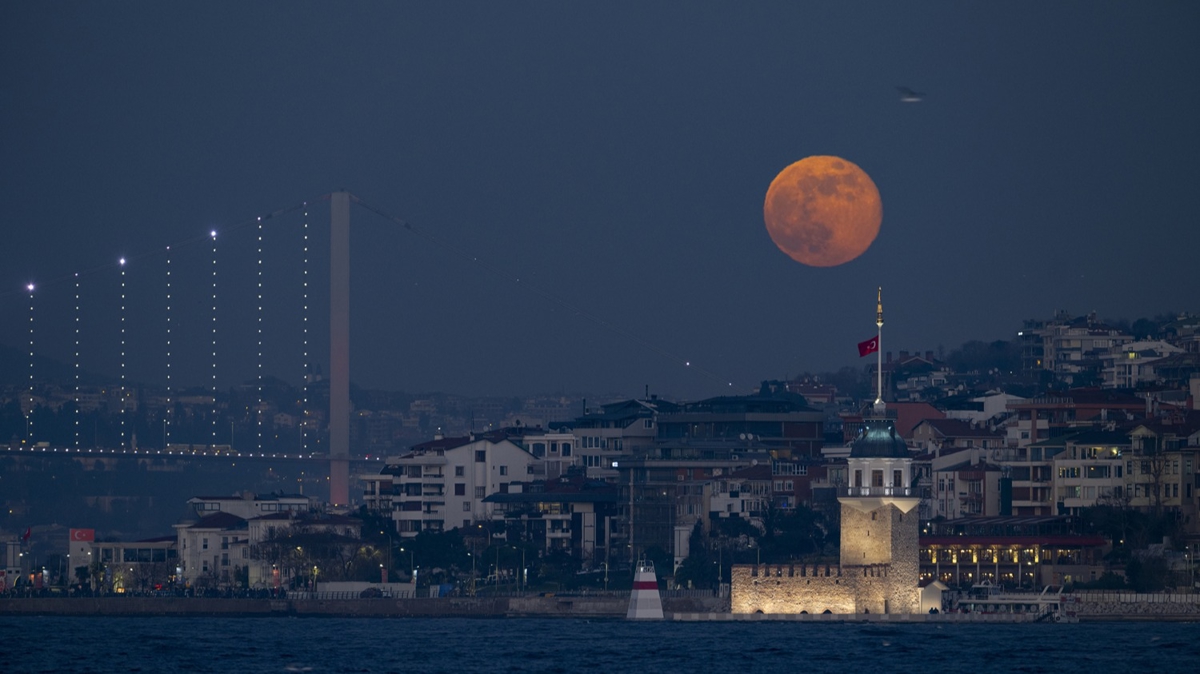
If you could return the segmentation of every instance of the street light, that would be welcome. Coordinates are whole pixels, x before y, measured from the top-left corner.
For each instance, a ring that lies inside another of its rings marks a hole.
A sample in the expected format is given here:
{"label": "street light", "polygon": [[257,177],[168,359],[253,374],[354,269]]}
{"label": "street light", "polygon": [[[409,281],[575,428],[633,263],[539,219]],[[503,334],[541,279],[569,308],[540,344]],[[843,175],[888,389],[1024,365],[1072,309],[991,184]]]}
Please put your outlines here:
{"label": "street light", "polygon": [[[407,550],[410,555],[410,575],[412,578],[415,585],[416,576],[415,561],[415,555],[413,550]],[[399,551],[402,553],[406,551],[406,548],[400,546]]]}

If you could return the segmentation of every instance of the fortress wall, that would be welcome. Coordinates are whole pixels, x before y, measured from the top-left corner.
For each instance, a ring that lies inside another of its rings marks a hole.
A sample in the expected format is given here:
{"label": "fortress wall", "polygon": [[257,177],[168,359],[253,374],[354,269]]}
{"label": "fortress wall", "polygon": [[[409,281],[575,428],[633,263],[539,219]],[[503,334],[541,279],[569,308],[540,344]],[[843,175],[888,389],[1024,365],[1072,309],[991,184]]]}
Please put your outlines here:
{"label": "fortress wall", "polygon": [[805,611],[810,614],[819,614],[827,610],[833,613],[853,613],[855,608],[855,591],[853,579],[841,577],[839,567],[822,567],[778,565],[734,565],[731,571],[731,613],[797,614]]}
{"label": "fortress wall", "polygon": [[746,614],[761,612],[765,614],[819,614],[827,610],[837,614],[869,613],[917,613],[919,608],[919,590],[915,581],[909,583],[888,565],[824,567],[777,565],[734,565],[731,577],[731,612]]}

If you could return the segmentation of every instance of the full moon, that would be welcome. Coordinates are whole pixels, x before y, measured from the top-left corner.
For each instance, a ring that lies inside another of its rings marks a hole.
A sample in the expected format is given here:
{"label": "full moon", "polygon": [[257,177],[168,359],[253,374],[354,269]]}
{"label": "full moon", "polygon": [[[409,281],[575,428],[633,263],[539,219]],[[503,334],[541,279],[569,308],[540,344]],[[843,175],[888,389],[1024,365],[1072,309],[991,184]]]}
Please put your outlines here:
{"label": "full moon", "polygon": [[877,236],[882,220],[882,207],[879,192],[871,179],[861,168],[849,161],[833,156],[810,156],[790,165],[778,174],[768,188],[764,205],[764,220],[772,240],[785,253],[802,264],[818,267],[832,267],[851,261],[867,250]]}

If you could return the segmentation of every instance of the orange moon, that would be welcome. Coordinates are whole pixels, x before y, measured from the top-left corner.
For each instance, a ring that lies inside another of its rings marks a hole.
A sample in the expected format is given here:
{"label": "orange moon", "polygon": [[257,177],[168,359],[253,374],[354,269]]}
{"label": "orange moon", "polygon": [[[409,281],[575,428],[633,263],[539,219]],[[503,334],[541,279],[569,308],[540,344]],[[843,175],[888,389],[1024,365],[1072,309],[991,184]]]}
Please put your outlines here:
{"label": "orange moon", "polygon": [[785,253],[802,264],[818,267],[832,267],[851,261],[867,250],[877,236],[882,220],[882,206],[879,192],[872,180],[861,168],[849,161],[833,156],[810,156],[790,165],[778,174],[768,188],[764,205],[764,220],[772,240]]}

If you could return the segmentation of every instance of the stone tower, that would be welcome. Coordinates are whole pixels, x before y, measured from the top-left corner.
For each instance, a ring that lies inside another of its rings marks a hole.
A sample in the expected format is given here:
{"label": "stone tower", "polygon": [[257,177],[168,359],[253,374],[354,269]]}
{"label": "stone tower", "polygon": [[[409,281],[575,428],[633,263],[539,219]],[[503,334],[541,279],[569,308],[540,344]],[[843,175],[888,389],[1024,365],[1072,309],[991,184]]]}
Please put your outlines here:
{"label": "stone tower", "polygon": [[918,515],[916,510],[919,500],[912,487],[911,457],[905,443],[896,432],[894,422],[883,415],[883,404],[877,403],[875,416],[866,419],[860,437],[853,443],[848,460],[848,484],[839,496],[841,507],[841,565],[843,575],[857,578],[856,612],[913,613],[919,609]]}

